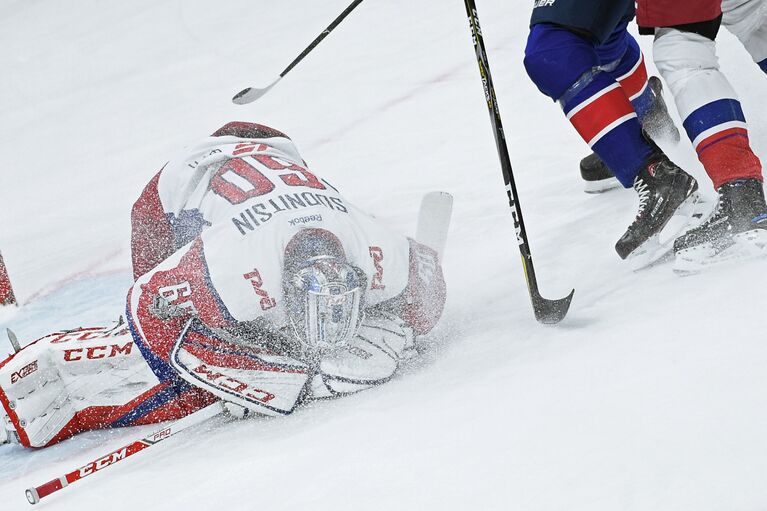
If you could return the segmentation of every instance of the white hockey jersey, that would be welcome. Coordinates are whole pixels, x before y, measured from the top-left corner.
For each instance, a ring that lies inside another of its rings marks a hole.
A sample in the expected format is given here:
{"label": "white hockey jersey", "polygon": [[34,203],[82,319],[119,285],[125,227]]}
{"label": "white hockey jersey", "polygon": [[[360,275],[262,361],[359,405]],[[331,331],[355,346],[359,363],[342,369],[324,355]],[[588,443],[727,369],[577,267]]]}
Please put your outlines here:
{"label": "white hockey jersey", "polygon": [[[436,252],[389,229],[348,202],[334,187],[308,170],[292,142],[279,132],[257,125],[244,125],[245,131],[223,129],[167,164],[146,190],[134,209],[134,223],[141,224],[141,216],[154,218],[150,223],[156,231],[142,227],[145,240],[137,240],[134,228],[134,253],[152,253],[144,247],[172,243],[175,252],[138,279],[128,297],[128,323],[140,348],[160,380],[177,378],[179,371],[188,382],[198,385],[200,380],[187,365],[201,363],[205,356],[182,360],[188,353],[171,351],[191,316],[202,326],[186,336],[198,338],[206,328],[225,328],[258,321],[277,331],[287,326],[282,294],[284,256],[287,244],[301,229],[322,229],[331,232],[340,242],[348,262],[362,270],[367,277],[366,308],[382,307],[418,334],[431,329],[443,311],[445,288]],[[339,367],[358,376],[322,374],[330,393],[338,392],[341,380],[365,382],[364,386],[387,380],[396,369],[398,353],[385,349],[361,349],[357,366],[348,360],[321,367]],[[259,386],[277,403],[284,390],[275,380],[278,366],[285,368],[284,379],[290,379],[290,397],[276,409],[280,413],[289,412],[311,376],[308,369],[282,361],[271,363],[262,356],[258,362],[266,368],[272,387]],[[229,363],[242,364],[241,359],[215,363],[218,369]],[[367,366],[370,378],[359,377]],[[302,381],[295,373],[306,372]],[[242,374],[238,382],[250,379]],[[379,360],[383,352],[388,360]]]}

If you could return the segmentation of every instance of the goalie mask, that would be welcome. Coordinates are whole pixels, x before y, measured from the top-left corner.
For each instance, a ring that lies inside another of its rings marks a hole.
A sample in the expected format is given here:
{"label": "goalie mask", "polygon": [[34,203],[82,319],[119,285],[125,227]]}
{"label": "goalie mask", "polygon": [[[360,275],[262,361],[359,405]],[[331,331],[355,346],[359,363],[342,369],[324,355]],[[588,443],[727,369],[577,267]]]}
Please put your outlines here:
{"label": "goalie mask", "polygon": [[286,259],[284,279],[284,293],[289,323],[298,340],[307,348],[313,351],[329,351],[347,345],[354,337],[363,318],[364,298],[366,279],[362,271],[347,262],[339,240],[331,233],[321,229],[305,229],[295,236],[286,249]]}

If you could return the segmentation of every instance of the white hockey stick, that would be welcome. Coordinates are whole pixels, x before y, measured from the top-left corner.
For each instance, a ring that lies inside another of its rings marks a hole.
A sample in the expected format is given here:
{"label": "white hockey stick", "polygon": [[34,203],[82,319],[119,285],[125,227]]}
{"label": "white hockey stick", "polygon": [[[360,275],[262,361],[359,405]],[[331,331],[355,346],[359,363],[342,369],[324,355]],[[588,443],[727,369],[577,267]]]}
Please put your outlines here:
{"label": "white hockey stick", "polygon": [[446,192],[435,191],[425,194],[422,200],[419,212],[416,234],[416,240],[421,243],[437,251],[440,261],[443,257],[452,213],[453,198],[452,195]]}
{"label": "white hockey stick", "polygon": [[36,504],[43,498],[85,477],[110,466],[120,461],[160,442],[181,431],[204,421],[225,411],[224,402],[218,401],[210,405],[165,426],[161,429],[109,453],[81,467],[41,485],[27,489],[25,493],[30,504]]}

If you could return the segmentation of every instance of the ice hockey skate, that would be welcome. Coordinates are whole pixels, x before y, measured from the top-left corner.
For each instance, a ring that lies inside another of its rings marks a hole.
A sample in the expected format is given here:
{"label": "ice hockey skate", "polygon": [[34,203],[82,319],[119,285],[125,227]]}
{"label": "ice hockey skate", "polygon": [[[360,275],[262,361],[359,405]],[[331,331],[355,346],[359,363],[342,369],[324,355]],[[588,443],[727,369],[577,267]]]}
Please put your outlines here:
{"label": "ice hockey skate", "polygon": [[[677,143],[680,139],[680,134],[669,114],[668,110],[662,95],[662,84],[659,78],[652,75],[647,81],[653,98],[651,107],[642,121],[643,127],[652,140],[668,140]],[[580,171],[584,184],[584,192],[589,193],[601,193],[619,187],[620,184],[608,167],[594,152],[580,160]]]}
{"label": "ice hockey skate", "polygon": [[692,229],[675,241],[674,246],[675,257],[674,271],[681,274],[695,273],[710,267],[731,261],[744,260],[767,256],[767,210],[762,183],[755,179],[743,179],[724,184],[718,190],[719,197],[717,205],[709,219],[697,228]]}
{"label": "ice hockey skate", "polygon": [[634,221],[616,244],[615,248],[620,257],[628,260],[634,270],[640,269],[656,261],[671,251],[675,238],[696,223],[697,205],[699,200],[698,187],[696,180],[668,159],[657,147],[634,180],[633,186],[639,197],[638,213]]}

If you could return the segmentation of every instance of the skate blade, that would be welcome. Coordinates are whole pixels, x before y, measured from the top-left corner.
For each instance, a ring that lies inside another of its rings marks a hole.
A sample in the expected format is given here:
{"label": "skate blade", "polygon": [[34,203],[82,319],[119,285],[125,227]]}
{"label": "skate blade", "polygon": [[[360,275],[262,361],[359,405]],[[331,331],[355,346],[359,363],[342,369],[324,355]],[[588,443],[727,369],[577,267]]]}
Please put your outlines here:
{"label": "skate blade", "polygon": [[593,181],[584,181],[584,192],[591,194],[597,194],[605,192],[622,186],[615,176],[610,178]]}
{"label": "skate blade", "polygon": [[674,214],[660,231],[652,236],[629,255],[627,259],[633,271],[641,270],[654,263],[672,251],[674,240],[690,229],[694,228],[702,222],[704,216],[701,210],[699,192],[693,192],[676,210]]}
{"label": "skate blade", "polygon": [[732,245],[719,251],[710,243],[680,251],[675,256],[673,271],[682,276],[696,274],[707,270],[711,268],[736,262],[740,262],[767,257],[767,231],[761,228],[734,235]]}

